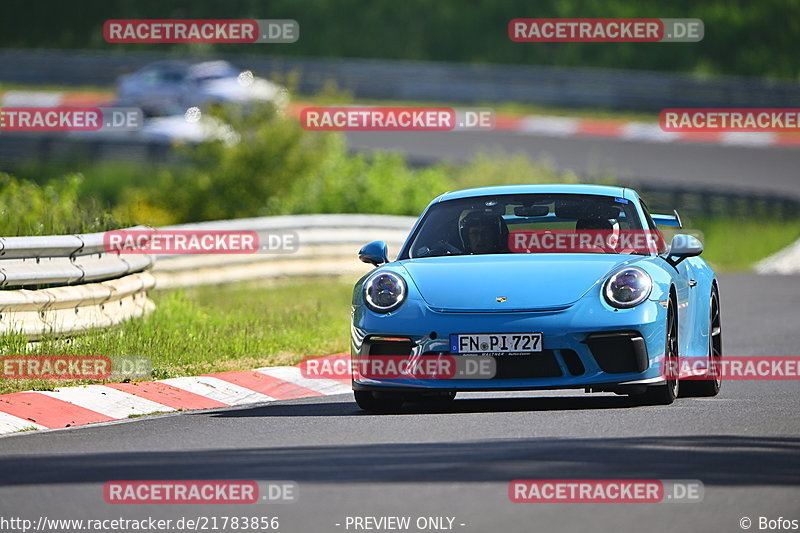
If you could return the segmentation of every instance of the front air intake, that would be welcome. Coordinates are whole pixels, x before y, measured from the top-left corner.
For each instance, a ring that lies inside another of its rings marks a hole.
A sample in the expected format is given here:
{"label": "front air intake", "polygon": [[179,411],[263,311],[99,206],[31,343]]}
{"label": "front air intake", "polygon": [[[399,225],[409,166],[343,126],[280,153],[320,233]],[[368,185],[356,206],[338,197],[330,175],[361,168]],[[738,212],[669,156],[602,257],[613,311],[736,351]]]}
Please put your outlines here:
{"label": "front air intake", "polygon": [[583,342],[587,344],[594,358],[601,370],[608,373],[623,373],[642,372],[648,368],[649,362],[645,341],[638,332],[625,331],[621,332],[608,332],[591,334]]}

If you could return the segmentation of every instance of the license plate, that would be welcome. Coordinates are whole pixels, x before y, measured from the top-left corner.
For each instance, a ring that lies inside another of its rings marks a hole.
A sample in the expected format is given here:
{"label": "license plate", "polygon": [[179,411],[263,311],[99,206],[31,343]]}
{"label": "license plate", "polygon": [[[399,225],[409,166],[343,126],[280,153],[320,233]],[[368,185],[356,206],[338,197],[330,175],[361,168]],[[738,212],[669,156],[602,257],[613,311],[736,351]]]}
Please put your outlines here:
{"label": "license plate", "polygon": [[472,354],[522,354],[542,351],[542,332],[534,332],[530,333],[506,333],[484,334],[450,334],[450,345],[451,353]]}

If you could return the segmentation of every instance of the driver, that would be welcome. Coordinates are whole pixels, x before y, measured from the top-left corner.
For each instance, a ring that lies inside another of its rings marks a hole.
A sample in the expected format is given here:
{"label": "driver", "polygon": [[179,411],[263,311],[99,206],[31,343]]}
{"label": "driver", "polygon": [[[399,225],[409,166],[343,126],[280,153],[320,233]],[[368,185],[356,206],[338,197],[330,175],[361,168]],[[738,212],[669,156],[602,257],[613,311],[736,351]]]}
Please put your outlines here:
{"label": "driver", "polygon": [[594,218],[585,218],[576,220],[576,232],[586,232],[596,243],[596,237],[600,237],[605,245],[590,251],[604,253],[618,253],[620,230],[620,226],[617,219]]}
{"label": "driver", "polygon": [[479,254],[503,253],[508,252],[507,243],[508,230],[501,216],[497,214],[483,211],[464,212],[459,219],[459,233],[466,253]]}

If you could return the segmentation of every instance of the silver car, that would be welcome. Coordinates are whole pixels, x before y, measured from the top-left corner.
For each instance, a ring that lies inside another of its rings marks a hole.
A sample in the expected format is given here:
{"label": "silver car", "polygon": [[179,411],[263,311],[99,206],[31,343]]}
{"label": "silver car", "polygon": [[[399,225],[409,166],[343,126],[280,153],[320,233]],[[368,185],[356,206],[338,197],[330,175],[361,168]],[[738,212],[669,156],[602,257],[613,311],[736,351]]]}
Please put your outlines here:
{"label": "silver car", "polygon": [[152,63],[133,73],[121,77],[118,83],[117,94],[117,105],[140,107],[147,116],[159,116],[183,114],[191,107],[202,108],[213,103],[229,103],[246,104],[256,102],[272,102],[282,109],[289,101],[285,88],[262,78],[255,77],[249,70],[242,71],[226,61],[213,61],[191,64],[181,61],[168,60]]}

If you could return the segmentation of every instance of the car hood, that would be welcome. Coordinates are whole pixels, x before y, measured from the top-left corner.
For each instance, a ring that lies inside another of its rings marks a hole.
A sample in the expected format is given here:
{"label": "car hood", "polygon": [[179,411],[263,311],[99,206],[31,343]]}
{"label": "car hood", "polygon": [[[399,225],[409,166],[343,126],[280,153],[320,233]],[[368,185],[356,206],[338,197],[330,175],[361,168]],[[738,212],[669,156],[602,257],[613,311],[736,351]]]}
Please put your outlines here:
{"label": "car hood", "polygon": [[566,308],[578,301],[593,285],[603,282],[610,271],[623,264],[642,260],[642,256],[602,254],[515,254],[511,255],[477,255],[436,257],[407,260],[401,262],[427,304],[434,309],[445,311],[530,311]]}

